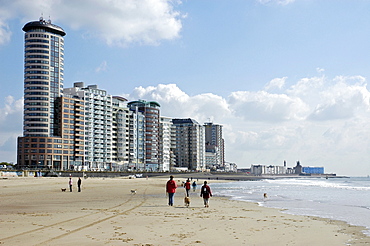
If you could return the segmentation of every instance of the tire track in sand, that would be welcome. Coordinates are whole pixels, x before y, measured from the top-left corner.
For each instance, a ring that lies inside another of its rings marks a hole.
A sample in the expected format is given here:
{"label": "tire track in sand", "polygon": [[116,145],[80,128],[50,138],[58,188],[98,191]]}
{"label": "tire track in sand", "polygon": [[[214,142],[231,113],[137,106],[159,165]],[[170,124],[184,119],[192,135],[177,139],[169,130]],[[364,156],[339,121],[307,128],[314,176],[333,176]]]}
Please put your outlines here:
{"label": "tire track in sand", "polygon": [[[7,240],[15,239],[18,237],[26,237],[33,233],[37,233],[43,230],[47,230],[52,227],[58,226],[75,221],[81,220],[84,221],[84,219],[109,211],[110,211],[125,205],[130,202],[131,202],[134,196],[131,196],[128,200],[115,206],[97,211],[93,213],[62,221],[56,223],[43,226],[39,228],[27,231],[3,238],[0,239],[0,244],[4,244]],[[93,222],[92,223],[88,223],[75,229],[66,232],[58,236],[54,237],[42,242],[34,245],[43,245],[55,240],[62,238],[71,234],[82,230],[95,225],[103,222],[118,216],[123,215],[141,206],[145,203],[146,199],[146,193],[147,187],[143,193],[143,200],[138,204],[132,207],[121,212]]]}

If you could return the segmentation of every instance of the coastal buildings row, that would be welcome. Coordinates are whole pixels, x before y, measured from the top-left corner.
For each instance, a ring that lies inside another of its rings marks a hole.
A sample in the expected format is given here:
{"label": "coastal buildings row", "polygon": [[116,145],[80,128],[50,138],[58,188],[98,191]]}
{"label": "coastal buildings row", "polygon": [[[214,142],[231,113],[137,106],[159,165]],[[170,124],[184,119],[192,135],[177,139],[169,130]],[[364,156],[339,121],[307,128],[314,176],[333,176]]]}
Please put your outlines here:
{"label": "coastal buildings row", "polygon": [[[162,171],[183,170],[200,171],[225,169],[224,150],[224,141],[222,135],[222,126],[209,122],[202,125],[192,119],[176,119],[160,116],[160,105],[156,102],[149,102],[142,100],[128,102],[124,97],[111,95],[94,85],[85,86],[83,82],[75,82],[72,88],[64,88],[64,38],[66,34],[62,28],[40,18],[40,20],[27,23],[23,28],[25,35],[23,136],[18,138],[17,149],[17,165],[21,168],[39,169],[44,168],[58,170],[85,170],[98,171],[109,170]],[[226,165],[226,169],[233,170],[230,165]]]}
{"label": "coastal buildings row", "polygon": [[324,174],[324,167],[316,167],[302,166],[298,160],[295,167],[288,167],[286,166],[286,162],[284,160],[284,164],[283,166],[271,165],[251,165],[251,167],[249,171],[252,175],[260,176],[261,175],[279,175],[294,174],[303,175],[320,174]]}

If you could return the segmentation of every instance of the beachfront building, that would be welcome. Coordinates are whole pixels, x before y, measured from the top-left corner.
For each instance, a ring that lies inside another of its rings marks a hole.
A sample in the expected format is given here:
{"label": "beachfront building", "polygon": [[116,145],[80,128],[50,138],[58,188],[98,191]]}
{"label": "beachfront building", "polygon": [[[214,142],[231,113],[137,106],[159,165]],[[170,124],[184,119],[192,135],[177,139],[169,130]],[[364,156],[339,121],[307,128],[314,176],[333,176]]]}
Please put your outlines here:
{"label": "beachfront building", "polygon": [[264,165],[251,165],[251,174],[259,176],[260,175],[273,175],[286,174],[286,167],[284,166],[265,165]]}
{"label": "beachfront building", "polygon": [[205,156],[206,168],[212,170],[225,170],[224,149],[224,140],[222,136],[222,125],[213,124],[212,122],[209,122],[204,124],[205,139],[205,148],[206,154]]}
{"label": "beachfront building", "polygon": [[[160,171],[159,160],[159,127],[160,109],[160,105],[156,102],[148,102],[144,100],[140,100],[138,101],[133,101],[128,103],[129,109],[137,115],[142,114],[144,118],[143,122],[144,126],[143,131],[144,135],[142,139],[144,146],[143,150],[144,152],[144,169],[147,171]],[[137,120],[136,124],[139,122]]]}
{"label": "beachfront building", "polygon": [[86,169],[94,171],[98,171],[111,170],[112,164],[112,115],[113,111],[112,104],[112,96],[108,94],[105,90],[98,89],[97,85],[91,85],[84,87],[84,82],[76,82],[72,88],[65,88],[64,93],[72,97],[77,98],[84,99],[85,106],[84,125],[84,134],[85,144],[84,163],[83,167],[75,167],[74,170]]}
{"label": "beachfront building", "polygon": [[37,21],[26,23],[22,30],[25,32],[24,41],[24,103],[23,126],[23,136],[18,138],[17,151],[17,163],[20,168],[62,168],[63,150],[63,142],[59,131],[57,130],[60,126],[55,114],[56,104],[56,98],[63,96],[64,55],[64,41],[65,31],[60,27],[52,23],[41,18]]}
{"label": "beachfront building", "polygon": [[113,114],[112,115],[112,171],[121,171],[128,170],[130,150],[129,143],[130,136],[129,132],[130,124],[130,118],[131,112],[127,106],[127,99],[119,96],[113,96],[112,99]]}
{"label": "beachfront building", "polygon": [[236,163],[226,162],[225,163],[225,167],[224,171],[227,172],[237,172],[237,165]]}
{"label": "beachfront building", "polygon": [[176,159],[174,168],[185,168],[190,171],[205,171],[205,147],[204,130],[204,126],[201,125],[196,121],[187,117],[187,119],[173,119],[172,122],[175,127],[175,132],[176,146],[174,150],[175,159]]}
{"label": "beachfront building", "polygon": [[170,139],[175,139],[173,135],[173,129],[174,127],[172,122],[172,118],[160,116],[159,139],[159,171],[163,172],[170,171],[171,163],[172,162],[174,162],[173,157],[173,150],[175,147],[171,144],[175,143]]}

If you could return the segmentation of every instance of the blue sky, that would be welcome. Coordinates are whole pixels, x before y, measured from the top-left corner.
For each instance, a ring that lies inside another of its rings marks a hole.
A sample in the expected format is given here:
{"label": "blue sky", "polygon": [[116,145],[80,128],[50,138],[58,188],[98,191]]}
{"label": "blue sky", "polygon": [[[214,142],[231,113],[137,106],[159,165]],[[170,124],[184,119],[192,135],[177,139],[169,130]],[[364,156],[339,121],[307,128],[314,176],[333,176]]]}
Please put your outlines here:
{"label": "blue sky", "polygon": [[94,84],[114,95],[122,95],[131,100],[143,99],[159,101],[162,115],[173,117],[190,117],[202,123],[209,120],[224,126],[224,136],[226,144],[226,160],[237,163],[239,167],[248,167],[252,164],[267,164],[282,165],[285,159],[290,167],[298,160],[305,166],[324,166],[327,172],[342,175],[370,175],[370,131],[368,124],[370,117],[370,95],[367,84],[370,74],[370,17],[368,13],[370,2],[363,0],[237,0],[227,1],[217,0],[169,1],[163,0],[121,1],[105,0],[55,1],[0,0],[0,161],[16,161],[16,137],[22,135],[23,83],[23,25],[29,21],[37,20],[42,12],[45,19],[51,18],[52,22],[62,27],[68,33],[65,37],[65,87],[71,87],[74,81],[83,81],[87,84]]}

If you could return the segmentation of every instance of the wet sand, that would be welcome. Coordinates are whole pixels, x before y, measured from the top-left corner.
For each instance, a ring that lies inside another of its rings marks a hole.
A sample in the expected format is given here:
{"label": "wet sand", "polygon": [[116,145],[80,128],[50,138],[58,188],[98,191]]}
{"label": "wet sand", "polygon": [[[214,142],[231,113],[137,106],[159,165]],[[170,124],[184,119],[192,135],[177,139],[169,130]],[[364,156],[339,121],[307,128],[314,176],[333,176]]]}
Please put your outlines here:
{"label": "wet sand", "polygon": [[[166,178],[140,178],[136,179],[120,178],[90,178],[82,180],[82,192],[77,192],[77,178],[73,177],[73,193],[68,190],[68,178],[42,178],[9,178],[0,180],[0,245],[166,245],[274,245],[323,245],[327,246],[350,245],[370,245],[370,238],[362,234],[363,228],[349,225],[343,222],[302,216],[295,216],[282,213],[278,210],[260,207],[253,203],[229,200],[221,197],[211,197],[209,208],[204,208],[202,200],[199,196],[199,190],[191,193],[191,203],[189,208],[183,205],[184,189],[180,186],[175,196],[175,206],[169,208],[165,190]],[[136,194],[131,194],[131,189],[136,189]],[[62,192],[60,188],[67,188],[67,192]],[[211,179],[210,186],[215,182]],[[180,179],[175,176],[175,181]]]}

